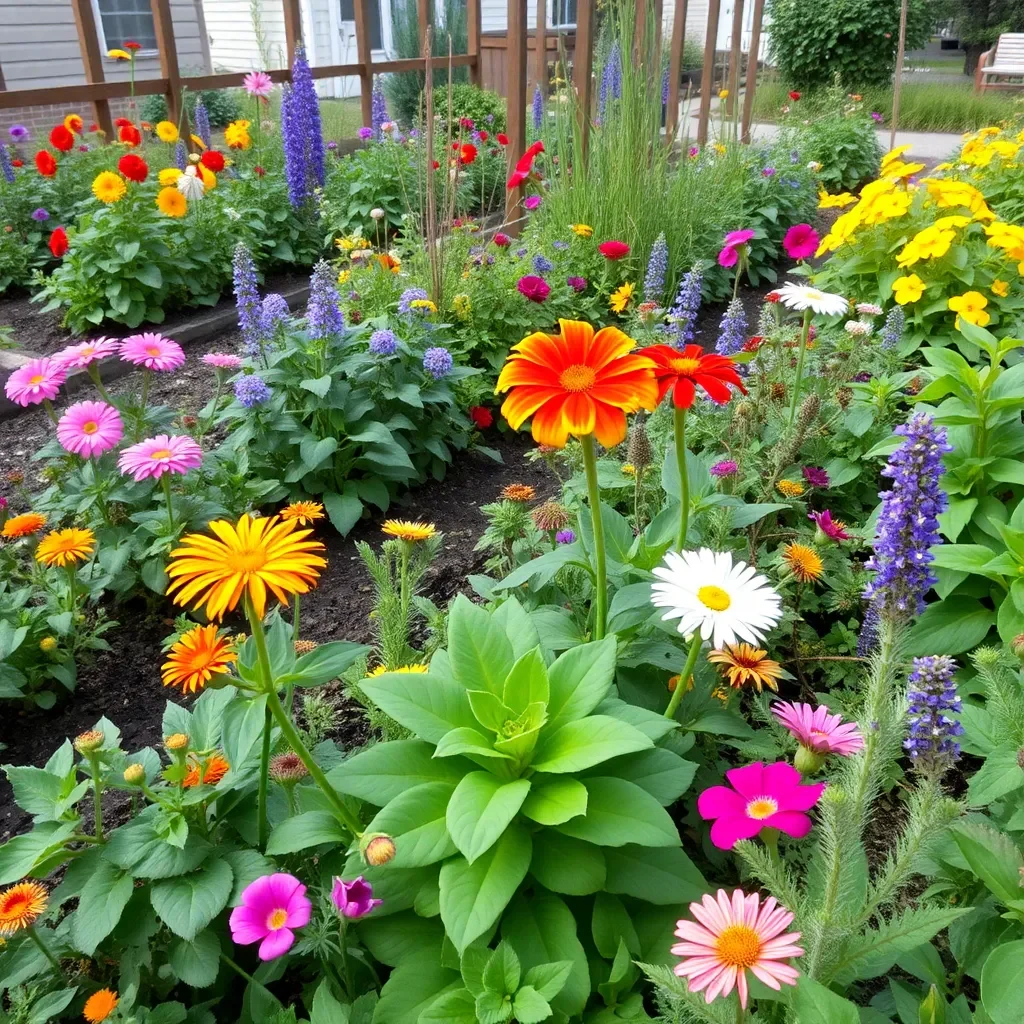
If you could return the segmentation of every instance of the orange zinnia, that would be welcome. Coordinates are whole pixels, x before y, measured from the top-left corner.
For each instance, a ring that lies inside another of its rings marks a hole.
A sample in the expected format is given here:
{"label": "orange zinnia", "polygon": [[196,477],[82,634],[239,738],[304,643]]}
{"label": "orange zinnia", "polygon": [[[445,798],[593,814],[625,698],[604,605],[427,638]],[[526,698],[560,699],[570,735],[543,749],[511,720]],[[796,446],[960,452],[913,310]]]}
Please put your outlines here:
{"label": "orange zinnia", "polygon": [[681,351],[666,345],[654,345],[641,350],[641,354],[650,357],[656,364],[655,373],[658,383],[658,401],[660,402],[669,391],[673,391],[673,404],[680,409],[690,409],[696,396],[696,385],[700,386],[714,402],[725,405],[731,398],[729,384],[739,389],[743,394],[747,393],[737,371],[735,362],[730,357],[704,352],[700,345],[687,345]]}
{"label": "orange zinnia", "polygon": [[563,449],[570,434],[581,436],[592,434],[607,449],[623,441],[627,430],[625,414],[642,408],[652,411],[657,403],[657,387],[653,371],[656,363],[644,355],[630,353],[636,343],[615,326],[595,332],[589,323],[560,319],[560,334],[533,333],[515,346],[497,381],[496,394],[512,389],[500,410],[514,430],[532,415],[532,434],[536,442]]}
{"label": "orange zinnia", "polygon": [[198,626],[181,635],[172,647],[161,669],[164,686],[180,686],[183,692],[194,692],[203,688],[210,679],[228,673],[231,664],[237,660],[237,654],[231,641],[218,636],[218,628],[216,623],[204,626]]}
{"label": "orange zinnia", "polygon": [[90,1024],[100,1024],[108,1019],[118,1006],[119,1000],[116,992],[109,989],[102,989],[92,994],[87,1001],[83,1009],[83,1017]]}
{"label": "orange zinnia", "polygon": [[188,764],[188,771],[182,782],[183,788],[192,788],[204,784],[215,786],[226,775],[230,768],[228,761],[222,754],[215,752],[206,761],[201,763],[196,759],[190,757]]}
{"label": "orange zinnia", "polygon": [[0,936],[9,936],[25,928],[31,927],[47,908],[47,890],[38,882],[20,882],[0,892]]}
{"label": "orange zinnia", "polygon": [[28,512],[11,517],[6,521],[0,534],[4,537],[9,539],[27,536],[36,533],[44,527],[47,521],[46,515],[33,512]]}

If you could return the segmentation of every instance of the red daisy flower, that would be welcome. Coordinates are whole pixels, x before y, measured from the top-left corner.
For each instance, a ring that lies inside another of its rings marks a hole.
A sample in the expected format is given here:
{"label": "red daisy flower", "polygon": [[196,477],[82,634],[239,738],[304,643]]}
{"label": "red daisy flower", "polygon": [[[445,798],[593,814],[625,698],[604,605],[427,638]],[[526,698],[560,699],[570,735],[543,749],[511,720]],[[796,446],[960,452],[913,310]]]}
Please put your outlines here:
{"label": "red daisy flower", "polygon": [[216,173],[223,171],[225,164],[225,158],[221,152],[211,149],[207,149],[201,156],[200,161],[207,169]]}
{"label": "red daisy flower", "polygon": [[60,259],[67,252],[68,246],[68,238],[64,226],[58,226],[51,234],[48,244],[51,252],[55,258]]}
{"label": "red daisy flower", "polygon": [[122,156],[118,163],[118,169],[123,176],[129,180],[137,183],[141,183],[145,181],[148,174],[148,167],[145,161],[140,157],[133,153],[129,153]]}
{"label": "red daisy flower", "polygon": [[54,148],[62,152],[69,152],[74,146],[74,135],[65,125],[61,124],[54,127],[50,132],[49,139]]}
{"label": "red daisy flower", "polygon": [[678,408],[689,409],[695,400],[697,384],[718,404],[726,404],[731,398],[729,384],[739,389],[743,394],[747,394],[732,358],[711,353],[705,354],[700,345],[687,345],[681,351],[666,345],[656,345],[642,349],[639,354],[646,356],[654,361],[659,403],[669,391],[673,391],[673,403]]}
{"label": "red daisy flower", "polygon": [[618,260],[623,258],[630,253],[630,246],[623,242],[616,240],[609,240],[599,244],[597,248],[600,253],[608,260]]}
{"label": "red daisy flower", "polygon": [[38,172],[45,177],[51,177],[55,175],[57,170],[57,162],[51,153],[46,150],[40,150],[35,157],[35,162]]}

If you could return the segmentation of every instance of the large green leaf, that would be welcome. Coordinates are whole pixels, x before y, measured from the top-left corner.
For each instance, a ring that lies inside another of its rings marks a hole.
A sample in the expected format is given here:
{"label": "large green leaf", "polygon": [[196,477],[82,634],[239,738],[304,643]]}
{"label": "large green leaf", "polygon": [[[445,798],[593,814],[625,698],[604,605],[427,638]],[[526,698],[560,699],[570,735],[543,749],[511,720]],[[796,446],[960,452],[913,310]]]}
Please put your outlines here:
{"label": "large green leaf", "polygon": [[376,913],[359,922],[359,937],[378,961],[392,967],[428,948],[440,947],[444,937],[444,929],[439,917],[423,918],[411,911],[405,911],[401,913],[381,916]]}
{"label": "large green leaf", "polygon": [[1016,843],[1004,834],[979,823],[965,822],[953,829],[952,836],[973,871],[1001,903],[1006,904],[1021,898],[1021,870],[1024,866],[1024,860]]}
{"label": "large green leaf", "polygon": [[450,730],[462,727],[472,727],[477,724],[471,710],[465,687],[450,678],[433,674],[388,672],[382,675],[362,680],[359,686],[376,706],[421,738],[435,744]]}
{"label": "large green leaf", "polygon": [[374,1011],[373,1024],[418,1024],[420,1017],[442,993],[462,987],[460,978],[457,972],[442,966],[438,950],[423,950],[419,955],[409,958],[393,970],[381,991],[379,1000]]}
{"label": "large green leaf", "polygon": [[673,752],[660,747],[617,758],[612,764],[592,769],[589,774],[601,774],[605,772],[634,783],[654,797],[664,806],[669,806],[683,794],[691,783],[697,768],[696,763],[684,759]]}
{"label": "large green leaf", "polygon": [[555,892],[571,895],[585,895],[599,891],[606,885],[606,851],[599,847],[547,828],[541,830],[534,835],[533,857],[530,868],[532,875],[547,888]]}
{"label": "large green leaf", "polygon": [[515,662],[510,641],[501,625],[486,611],[460,594],[452,605],[448,621],[448,657],[454,677],[464,689],[486,689],[496,696],[502,697],[505,681]]}
{"label": "large green leaf", "polygon": [[446,820],[448,832],[459,850],[470,864],[492,847],[515,817],[527,796],[532,782],[527,778],[504,783],[488,772],[479,771],[467,774],[455,789],[447,808]]}
{"label": "large green leaf", "polygon": [[1019,1024],[1024,1018],[1024,940],[999,945],[989,956],[982,971],[981,984],[981,999],[985,1010],[994,1024]]}
{"label": "large green leaf", "polygon": [[920,656],[927,655],[937,650],[953,655],[968,651],[982,642],[995,621],[996,615],[994,611],[984,608],[977,600],[964,596],[952,596],[927,607],[909,632],[907,655]]}
{"label": "large green leaf", "polygon": [[793,993],[791,1004],[799,1024],[861,1024],[857,1006],[807,976],[802,976]]}
{"label": "large green leaf", "polygon": [[162,920],[177,936],[192,941],[227,904],[232,890],[233,875],[230,867],[223,859],[210,860],[201,870],[188,875],[159,881],[153,884],[150,895],[152,905]]}
{"label": "large green leaf", "polygon": [[532,848],[530,834],[521,826],[513,823],[487,852],[470,865],[462,856],[443,864],[440,874],[440,911],[447,933],[461,954],[470,943],[490,928],[500,916],[528,871]]}
{"label": "large green leaf", "polygon": [[997,747],[987,756],[983,765],[971,778],[968,789],[968,805],[972,807],[984,807],[1006,795],[1024,787],[1024,773],[1017,761],[1018,752],[1016,744],[1004,743]]}
{"label": "large green leaf", "polygon": [[602,640],[574,646],[558,657],[548,670],[550,694],[546,732],[552,731],[569,722],[589,715],[608,694],[613,685],[617,643],[613,636]]}
{"label": "large green leaf", "polygon": [[609,892],[632,896],[657,905],[675,905],[697,900],[709,889],[701,873],[682,849],[677,847],[649,847],[634,845],[605,849],[606,877],[604,888]]}
{"label": "large green leaf", "polygon": [[63,849],[65,842],[76,831],[76,822],[61,824],[47,822],[36,826],[32,832],[16,836],[0,847],[0,885],[6,885],[32,873],[33,866],[47,860],[55,853]]}
{"label": "large green leaf", "polygon": [[367,827],[367,833],[382,832],[395,838],[396,854],[390,865],[393,869],[418,867],[437,862],[454,854],[457,849],[446,827],[446,810],[455,787],[449,782],[433,782],[413,787],[392,800],[381,810]]}
{"label": "large green leaf", "polygon": [[596,777],[582,780],[588,791],[588,810],[585,816],[574,818],[556,827],[563,833],[603,846],[623,846],[630,844],[658,847],[679,846],[680,840],[676,826],[660,803],[637,785],[618,778]]}
{"label": "large green leaf", "polygon": [[539,646],[529,651],[518,659],[505,680],[502,695],[502,702],[516,714],[522,714],[530,704],[538,703],[547,704],[549,697],[549,685],[547,669]]}
{"label": "large green leaf", "polygon": [[473,766],[466,760],[456,757],[434,759],[434,746],[417,740],[397,740],[377,744],[349,758],[328,773],[328,779],[335,788],[377,806],[384,806],[410,788],[431,782],[448,782],[454,787]]}
{"label": "large green leaf", "polygon": [[653,741],[628,723],[608,716],[590,715],[588,717],[567,722],[552,733],[546,729],[532,760],[532,766],[536,771],[554,773],[579,772],[618,756],[654,747]]}
{"label": "large green leaf", "polygon": [[79,904],[74,914],[72,926],[72,936],[75,947],[88,956],[92,956],[101,941],[106,938],[118,923],[133,891],[133,880],[131,875],[98,856],[89,858],[95,861],[88,879],[82,887],[79,897]]}
{"label": "large green leaf", "polygon": [[213,984],[219,974],[221,947],[216,931],[205,929],[196,935],[194,940],[178,939],[171,944],[168,950],[168,959],[172,970],[181,981],[194,988],[204,988]]}
{"label": "large green leaf", "polygon": [[556,777],[534,776],[533,786],[522,807],[523,814],[532,820],[544,825],[556,825],[586,812],[587,804],[587,790],[579,780],[565,777]]}
{"label": "large green leaf", "polygon": [[296,852],[324,844],[347,844],[350,838],[349,832],[342,826],[335,814],[325,811],[307,811],[281,821],[273,830],[267,842],[266,850],[267,856],[277,856]]}

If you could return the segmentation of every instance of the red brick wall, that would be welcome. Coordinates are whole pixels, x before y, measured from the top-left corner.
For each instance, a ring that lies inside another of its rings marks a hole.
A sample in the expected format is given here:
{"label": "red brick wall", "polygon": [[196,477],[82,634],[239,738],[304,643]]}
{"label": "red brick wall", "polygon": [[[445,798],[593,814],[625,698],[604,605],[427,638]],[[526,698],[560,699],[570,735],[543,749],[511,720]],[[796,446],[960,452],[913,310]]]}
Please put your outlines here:
{"label": "red brick wall", "polygon": [[[94,112],[91,102],[74,106],[48,104],[0,111],[0,141],[9,142],[8,130],[11,125],[19,124],[29,128],[32,133],[31,145],[38,142],[43,144],[51,128],[62,121],[67,114],[76,113],[81,116],[87,127],[93,122]],[[127,115],[129,101],[125,99],[116,99],[109,101],[113,118]],[[144,98],[140,98],[137,103],[141,103]]]}

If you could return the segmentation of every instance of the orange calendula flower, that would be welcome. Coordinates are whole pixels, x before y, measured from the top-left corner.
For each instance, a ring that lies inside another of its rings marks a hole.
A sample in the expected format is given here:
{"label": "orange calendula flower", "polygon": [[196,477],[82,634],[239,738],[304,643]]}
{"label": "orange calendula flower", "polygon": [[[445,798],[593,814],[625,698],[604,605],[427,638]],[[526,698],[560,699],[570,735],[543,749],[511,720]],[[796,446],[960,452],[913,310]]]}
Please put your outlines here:
{"label": "orange calendula flower", "polygon": [[31,535],[41,530],[45,525],[47,521],[46,515],[33,512],[29,512],[11,517],[6,521],[0,534],[5,538],[14,539]]}
{"label": "orange calendula flower", "polygon": [[413,522],[401,520],[386,520],[382,527],[382,532],[398,539],[412,543],[425,541],[435,536],[437,532],[435,525],[418,522]]}
{"label": "orange calendula flower", "polygon": [[182,782],[183,787],[191,788],[204,784],[214,786],[220,782],[230,769],[230,765],[224,756],[219,753],[215,753],[202,762],[193,757],[189,758],[187,774]]}
{"label": "orange calendula flower", "polygon": [[95,536],[90,529],[69,528],[51,532],[40,541],[35,553],[36,560],[48,566],[65,567],[87,559],[91,556],[95,547]]}
{"label": "orange calendula flower", "polygon": [[298,501],[290,504],[282,509],[279,514],[283,520],[294,520],[303,526],[324,518],[324,507],[321,503],[312,501]]}
{"label": "orange calendula flower", "polygon": [[503,499],[516,502],[525,503],[532,501],[536,495],[535,489],[532,486],[519,483],[513,483],[504,487],[501,493]]}
{"label": "orange calendula flower", "polygon": [[180,546],[172,551],[167,571],[170,581],[167,591],[178,605],[204,606],[209,618],[219,621],[227,611],[233,611],[245,595],[255,614],[262,620],[266,610],[268,589],[281,604],[288,605],[289,594],[305,594],[314,586],[326,561],[321,555],[326,549],[321,542],[309,539],[312,530],[301,529],[295,520],[281,520],[278,516],[254,519],[245,513],[236,524],[223,520],[210,521],[209,529],[215,535],[193,534],[185,535]]}
{"label": "orange calendula flower", "polygon": [[538,331],[514,346],[497,382],[496,393],[511,391],[500,410],[515,430],[532,416],[532,435],[537,442],[563,449],[570,434],[578,436],[592,435],[607,449],[626,438],[626,414],[642,408],[652,412],[657,402],[657,387],[653,371],[656,364],[647,356],[630,353],[636,343],[615,326],[596,331],[588,322],[559,320],[560,333],[552,336]]}
{"label": "orange calendula flower", "polygon": [[0,891],[0,936],[9,936],[33,925],[46,910],[48,899],[47,890],[38,882],[22,882]]}
{"label": "orange calendula flower", "polygon": [[102,989],[92,994],[86,1002],[83,1011],[84,1019],[91,1024],[99,1024],[109,1018],[116,1008],[119,1002],[117,993],[109,989]]}
{"label": "orange calendula flower", "polygon": [[742,642],[735,645],[726,645],[721,649],[709,652],[708,661],[719,666],[719,671],[733,689],[740,689],[748,683],[760,693],[764,685],[777,692],[777,681],[783,671],[779,663],[767,657],[767,651]]}
{"label": "orange calendula flower", "polygon": [[783,559],[795,578],[803,583],[815,581],[821,577],[823,570],[823,563],[817,552],[809,546],[797,543],[784,545],[782,555]]}
{"label": "orange calendula flower", "polygon": [[183,692],[195,692],[201,689],[215,676],[226,674],[231,666],[237,659],[237,653],[231,641],[218,636],[218,627],[214,624],[198,626],[182,635],[172,647],[161,671],[164,686],[180,686]]}

